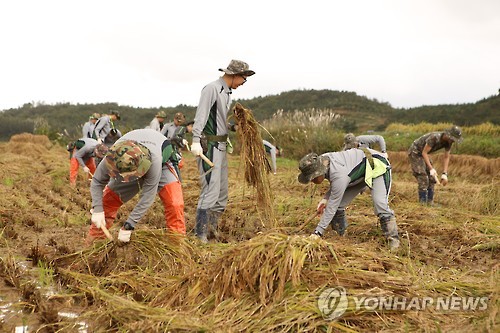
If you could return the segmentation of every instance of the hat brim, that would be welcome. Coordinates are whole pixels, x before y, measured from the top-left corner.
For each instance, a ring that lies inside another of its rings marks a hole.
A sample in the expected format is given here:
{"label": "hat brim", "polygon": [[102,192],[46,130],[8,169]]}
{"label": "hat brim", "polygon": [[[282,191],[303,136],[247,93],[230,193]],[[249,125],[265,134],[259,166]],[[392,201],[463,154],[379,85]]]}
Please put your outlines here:
{"label": "hat brim", "polygon": [[325,174],[327,170],[327,166],[324,165],[322,159],[320,161],[320,168],[311,174],[306,176],[304,173],[299,174],[298,179],[299,182],[303,184],[308,184],[312,180],[317,177]]}
{"label": "hat brim", "polygon": [[226,68],[226,69],[219,68],[219,71],[221,71],[227,74],[232,75],[238,75],[251,76],[255,74],[255,72],[251,70],[248,70],[239,72],[235,72],[230,70]]}
{"label": "hat brim", "polygon": [[451,133],[450,132],[446,132],[447,135],[453,142],[460,143],[463,141],[463,137],[458,137],[451,135]]}

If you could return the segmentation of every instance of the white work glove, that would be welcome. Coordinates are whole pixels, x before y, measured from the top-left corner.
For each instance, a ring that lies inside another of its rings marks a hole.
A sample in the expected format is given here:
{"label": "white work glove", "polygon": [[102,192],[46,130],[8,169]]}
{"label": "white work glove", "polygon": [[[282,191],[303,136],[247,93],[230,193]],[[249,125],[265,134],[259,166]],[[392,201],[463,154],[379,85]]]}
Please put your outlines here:
{"label": "white work glove", "polygon": [[432,177],[437,178],[437,171],[433,168],[429,170],[431,171],[429,172]]}
{"label": "white work glove", "polygon": [[182,143],[185,148],[186,146],[189,151],[189,144],[187,140],[186,139],[182,139]]}
{"label": "white work glove", "polygon": [[98,228],[101,229],[102,226],[106,226],[105,215],[105,213],[104,212],[96,213],[92,212],[91,222]]}
{"label": "white work glove", "polygon": [[103,142],[104,141],[100,138],[97,139],[98,144],[102,144]]}
{"label": "white work glove", "polygon": [[130,237],[131,237],[132,230],[124,230],[122,227],[119,231],[118,236],[118,240],[124,243],[126,243],[130,241]]}
{"label": "white work glove", "polygon": [[194,156],[198,156],[202,154],[203,152],[203,148],[202,148],[200,143],[198,142],[193,142],[191,146],[191,152]]}
{"label": "white work glove", "polygon": [[433,168],[432,168],[429,173],[430,173],[431,177],[433,177],[435,179],[436,183],[439,183],[439,179],[437,173],[437,171]]}
{"label": "white work glove", "polygon": [[309,238],[311,240],[317,240],[321,238],[321,236],[317,235],[319,234],[314,233],[310,235]]}
{"label": "white work glove", "polygon": [[320,214],[322,214],[324,211],[326,207],[327,201],[324,197],[319,203],[317,207],[317,212]]}
{"label": "white work glove", "polygon": [[86,165],[84,168],[83,166],[83,171],[88,174],[90,171],[90,170]]}
{"label": "white work glove", "polygon": [[447,185],[448,181],[448,178],[446,173],[444,173],[441,175],[441,179],[440,183],[444,186]]}

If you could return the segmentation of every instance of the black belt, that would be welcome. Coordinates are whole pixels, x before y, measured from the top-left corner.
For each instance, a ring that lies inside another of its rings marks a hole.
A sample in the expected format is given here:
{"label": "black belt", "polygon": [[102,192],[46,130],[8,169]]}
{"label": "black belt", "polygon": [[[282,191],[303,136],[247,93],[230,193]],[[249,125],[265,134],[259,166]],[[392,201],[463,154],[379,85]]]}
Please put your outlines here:
{"label": "black belt", "polygon": [[205,133],[205,137],[207,138],[207,141],[214,142],[226,142],[228,137],[227,133],[226,135],[206,135]]}

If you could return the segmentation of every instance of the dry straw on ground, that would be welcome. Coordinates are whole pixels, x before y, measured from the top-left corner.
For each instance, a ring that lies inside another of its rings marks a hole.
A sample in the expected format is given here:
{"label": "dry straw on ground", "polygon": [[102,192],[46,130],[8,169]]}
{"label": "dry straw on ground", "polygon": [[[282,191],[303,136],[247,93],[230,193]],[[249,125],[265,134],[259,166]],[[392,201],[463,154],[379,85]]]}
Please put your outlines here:
{"label": "dry straw on ground", "polygon": [[[377,226],[369,193],[358,196],[347,209],[349,226],[344,237],[337,236],[329,227],[322,240],[314,241],[307,237],[314,227],[313,221],[298,235],[296,229],[313,211],[323,192],[319,189],[312,199],[309,188],[297,183],[297,162],[283,164],[281,174],[270,178],[271,185],[282,190],[275,193],[279,220],[280,229],[262,228],[259,233],[232,229],[257,220],[251,195],[241,195],[241,180],[234,171],[229,173],[230,204],[222,219],[223,241],[200,245],[192,234],[179,238],[164,231],[163,208],[158,199],[134,232],[130,244],[120,247],[107,241],[88,248],[82,244],[88,230],[90,202],[88,183],[83,182],[75,189],[68,186],[68,155],[63,147],[37,150],[34,143],[26,145],[27,156],[2,147],[16,145],[12,142],[0,147],[0,178],[0,208],[1,240],[0,273],[3,290],[15,291],[14,298],[23,319],[29,316],[35,332],[77,332],[81,321],[88,323],[87,332],[194,332],[348,332],[401,331],[494,332],[498,330],[499,260],[500,236],[498,213],[492,213],[493,201],[499,193],[489,174],[477,182],[476,166],[467,165],[467,160],[480,164],[487,161],[455,156],[450,169],[450,185],[437,188],[437,206],[421,206],[416,201],[416,186],[404,156],[390,158],[396,166],[391,205],[396,214],[401,237],[401,249],[396,253],[390,253]],[[354,308],[353,297],[374,295],[409,297],[467,296],[488,297],[488,309],[479,311],[383,311]],[[345,287],[351,302],[342,317],[334,321],[324,320],[318,306],[318,297],[324,288]],[[187,223],[193,227],[198,194],[198,175],[194,156],[187,155],[183,173]],[[114,234],[135,204],[130,201],[120,209],[116,224],[111,230]],[[491,196],[489,214],[477,203],[486,201]],[[73,311],[77,316],[61,318],[57,312]],[[230,165],[237,165],[239,158],[228,156]],[[6,321],[0,330],[14,331]],[[459,177],[451,169],[455,164]]]}

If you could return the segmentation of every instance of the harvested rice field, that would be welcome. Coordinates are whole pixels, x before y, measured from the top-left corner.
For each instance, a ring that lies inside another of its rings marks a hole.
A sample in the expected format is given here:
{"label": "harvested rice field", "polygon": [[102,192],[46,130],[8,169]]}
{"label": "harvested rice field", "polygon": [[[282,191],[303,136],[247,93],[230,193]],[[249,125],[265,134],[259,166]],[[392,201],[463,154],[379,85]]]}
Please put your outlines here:
{"label": "harvested rice field", "polygon": [[[389,152],[394,180],[389,202],[396,215],[401,241],[399,251],[391,253],[384,241],[373,212],[369,190],[358,196],[347,209],[348,227],[345,237],[340,237],[330,230],[319,241],[308,238],[320,219],[314,216],[316,207],[327,187],[327,181],[320,185],[303,185],[297,182],[298,161],[278,157],[278,174],[259,175],[271,190],[264,197],[253,187],[246,184],[246,163],[237,155],[229,155],[229,204],[219,223],[219,238],[202,245],[193,234],[199,186],[195,158],[187,152],[182,172],[187,230],[187,238],[166,232],[162,205],[158,198],[133,233],[131,242],[123,247],[105,240],[88,247],[83,243],[89,227],[91,201],[88,182],[81,171],[75,189],[69,186],[69,159],[66,149],[51,144],[47,137],[22,134],[0,144],[0,332],[376,332],[499,332],[500,252],[500,159],[487,159],[476,156],[452,155],[449,168],[450,182],[447,187],[437,187],[434,206],[423,206],[417,203],[417,189],[404,152]],[[122,207],[111,232],[115,235],[136,202],[136,198]],[[440,170],[440,154],[433,157]]]}

